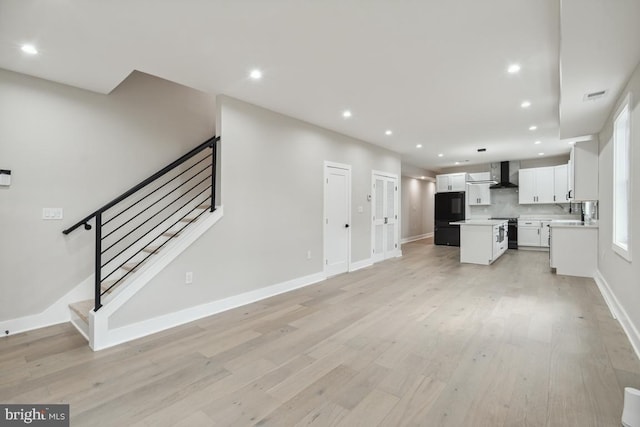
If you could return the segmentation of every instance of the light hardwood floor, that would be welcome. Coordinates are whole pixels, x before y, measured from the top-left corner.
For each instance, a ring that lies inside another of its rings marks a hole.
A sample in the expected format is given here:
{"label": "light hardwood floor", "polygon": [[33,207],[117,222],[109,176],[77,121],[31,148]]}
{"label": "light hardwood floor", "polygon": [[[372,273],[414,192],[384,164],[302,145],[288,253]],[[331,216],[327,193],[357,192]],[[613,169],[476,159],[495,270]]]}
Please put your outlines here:
{"label": "light hardwood floor", "polygon": [[434,247],[429,239],[405,245],[403,257],[132,342],[94,354],[71,325],[61,325],[0,339],[0,403],[71,403],[72,426],[207,426],[211,425],[330,426],[620,426],[624,386],[640,387],[640,365],[617,321],[613,320],[593,280],[552,275],[548,270],[548,253],[509,251],[492,266],[460,265],[457,248]]}

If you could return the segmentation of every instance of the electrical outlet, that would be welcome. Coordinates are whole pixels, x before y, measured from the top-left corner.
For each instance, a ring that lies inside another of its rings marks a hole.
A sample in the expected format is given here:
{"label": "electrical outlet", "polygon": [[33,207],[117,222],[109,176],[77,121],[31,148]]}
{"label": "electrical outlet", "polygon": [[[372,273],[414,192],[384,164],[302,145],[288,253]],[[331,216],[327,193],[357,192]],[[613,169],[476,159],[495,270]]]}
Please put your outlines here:
{"label": "electrical outlet", "polygon": [[186,272],[185,283],[188,284],[192,284],[193,282],[193,273],[191,272]]}
{"label": "electrical outlet", "polygon": [[309,249],[307,252],[307,259],[310,260],[312,258],[311,253],[311,252]]}

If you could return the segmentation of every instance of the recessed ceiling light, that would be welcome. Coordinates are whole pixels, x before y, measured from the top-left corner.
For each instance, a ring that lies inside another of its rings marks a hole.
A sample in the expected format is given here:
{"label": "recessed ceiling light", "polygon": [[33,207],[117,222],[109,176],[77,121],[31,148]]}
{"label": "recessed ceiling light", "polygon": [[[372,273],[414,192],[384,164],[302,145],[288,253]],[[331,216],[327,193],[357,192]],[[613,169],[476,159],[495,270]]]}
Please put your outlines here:
{"label": "recessed ceiling light", "polygon": [[568,144],[571,145],[575,145],[576,142],[574,141],[569,141]]}
{"label": "recessed ceiling light", "polygon": [[445,155],[443,153],[439,153],[438,156],[438,157],[442,157]]}
{"label": "recessed ceiling light", "polygon": [[30,44],[25,44],[21,46],[21,50],[25,53],[32,55],[34,55],[38,53],[38,51],[34,45]]}
{"label": "recessed ceiling light", "polygon": [[416,148],[422,148],[422,144],[418,144],[417,143]]}
{"label": "recessed ceiling light", "polygon": [[533,143],[537,145],[542,143],[541,142],[540,140],[539,140],[537,140]]}
{"label": "recessed ceiling light", "polygon": [[421,176],[421,179],[424,180],[425,178],[425,176]]}
{"label": "recessed ceiling light", "polygon": [[531,131],[533,131],[537,130],[537,126],[533,125],[529,127],[530,132]]}
{"label": "recessed ceiling light", "polygon": [[461,162],[457,161],[456,160],[455,165],[459,165],[460,163]]}
{"label": "recessed ceiling light", "polygon": [[514,74],[519,72],[521,68],[519,64],[513,64],[509,66],[507,70],[509,73]]}
{"label": "recessed ceiling light", "polygon": [[392,135],[392,131],[390,130],[386,130],[385,133],[385,135],[390,136],[388,135]]}
{"label": "recessed ceiling light", "polygon": [[254,80],[259,80],[261,79],[263,75],[261,70],[257,69],[255,69],[250,72],[250,78],[252,78]]}
{"label": "recessed ceiling light", "polygon": [[542,156],[546,153],[543,152],[538,153],[539,156]]}
{"label": "recessed ceiling light", "polygon": [[348,118],[352,117],[352,114],[350,110],[345,110],[342,114],[342,115],[344,118]]}
{"label": "recessed ceiling light", "polygon": [[531,106],[531,102],[529,101],[524,101],[521,103],[521,107],[523,108],[527,108]]}

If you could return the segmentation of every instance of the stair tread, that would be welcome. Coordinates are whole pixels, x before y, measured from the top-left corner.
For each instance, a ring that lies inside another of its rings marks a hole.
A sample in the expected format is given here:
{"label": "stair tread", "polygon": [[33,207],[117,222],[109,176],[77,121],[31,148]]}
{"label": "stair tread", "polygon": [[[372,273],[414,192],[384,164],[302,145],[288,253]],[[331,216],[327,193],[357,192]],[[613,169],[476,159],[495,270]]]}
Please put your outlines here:
{"label": "stair tread", "polygon": [[119,268],[125,269],[123,270],[127,271],[130,271],[135,270],[142,264],[136,263],[130,263],[126,264]]}
{"label": "stair tread", "polygon": [[197,206],[196,210],[197,209],[210,209],[211,205],[209,204],[204,204]]}
{"label": "stair tread", "polygon": [[166,232],[162,234],[162,236],[167,237],[172,237],[176,236],[179,232],[175,231],[177,232]]}
{"label": "stair tread", "polygon": [[180,222],[185,222],[189,223],[194,221],[198,218],[196,217],[186,217],[182,219],[181,218]]}
{"label": "stair tread", "polygon": [[[110,287],[116,283],[119,279],[115,279],[113,280],[108,280],[101,283],[101,290],[102,292],[106,292]],[[115,289],[116,288],[113,288],[109,290],[109,293]],[[121,281],[119,284],[122,283]]]}
{"label": "stair tread", "polygon": [[73,311],[84,321],[88,323],[88,315],[90,311],[94,308],[94,300],[86,300],[84,301],[80,301],[75,303],[69,304],[69,308]]}
{"label": "stair tread", "polygon": [[143,252],[150,253],[154,253],[162,248],[162,246],[158,245],[154,245],[152,246],[148,246],[143,249]]}

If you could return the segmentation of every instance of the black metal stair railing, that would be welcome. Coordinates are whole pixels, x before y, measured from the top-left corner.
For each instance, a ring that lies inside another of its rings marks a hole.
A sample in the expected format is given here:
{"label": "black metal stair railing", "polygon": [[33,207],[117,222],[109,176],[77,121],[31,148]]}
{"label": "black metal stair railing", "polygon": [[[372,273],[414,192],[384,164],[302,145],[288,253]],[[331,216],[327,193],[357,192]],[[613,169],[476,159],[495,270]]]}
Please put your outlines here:
{"label": "black metal stair railing", "polygon": [[[101,302],[104,295],[110,292],[149,258],[157,253],[174,237],[208,211],[215,211],[217,163],[216,159],[219,137],[212,137],[151,176],[70,227],[62,233],[66,235],[83,225],[85,230],[95,229],[95,300],[94,311],[99,310],[102,306]],[[95,218],[93,227],[89,222]]]}

